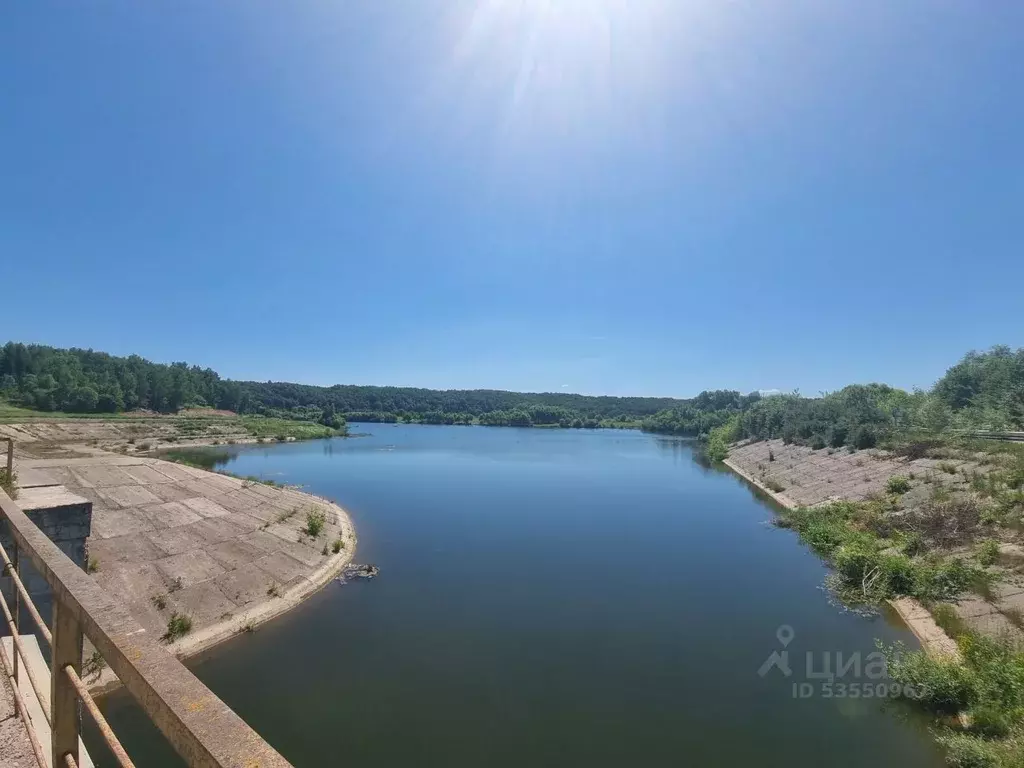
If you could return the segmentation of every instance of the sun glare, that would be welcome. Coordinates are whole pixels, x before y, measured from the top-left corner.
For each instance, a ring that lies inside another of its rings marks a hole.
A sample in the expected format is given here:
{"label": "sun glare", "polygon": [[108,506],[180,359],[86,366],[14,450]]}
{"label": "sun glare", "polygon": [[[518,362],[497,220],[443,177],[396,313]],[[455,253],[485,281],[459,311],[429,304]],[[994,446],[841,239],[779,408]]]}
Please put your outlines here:
{"label": "sun glare", "polygon": [[656,148],[668,141],[665,115],[666,101],[683,99],[702,72],[687,65],[688,60],[706,61],[715,42],[717,28],[729,11],[708,0],[484,0],[460,12],[452,27],[451,44],[441,75],[430,93],[431,111],[443,116],[444,132],[465,138],[489,135],[497,162],[507,167],[525,162],[547,164],[553,156],[564,162],[599,163],[599,156],[622,140]]}

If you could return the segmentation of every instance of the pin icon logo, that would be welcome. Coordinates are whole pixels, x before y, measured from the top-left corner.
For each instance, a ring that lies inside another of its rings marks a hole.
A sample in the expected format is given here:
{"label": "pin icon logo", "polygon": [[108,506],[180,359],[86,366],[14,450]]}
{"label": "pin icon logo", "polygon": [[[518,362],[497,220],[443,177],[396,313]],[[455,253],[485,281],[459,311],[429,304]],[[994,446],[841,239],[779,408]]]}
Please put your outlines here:
{"label": "pin icon logo", "polygon": [[790,625],[781,625],[776,632],[776,636],[782,646],[785,649],[794,638],[796,633]]}
{"label": "pin icon logo", "polygon": [[776,631],[776,637],[782,647],[781,651],[776,650],[769,656],[761,666],[758,671],[759,676],[764,677],[774,668],[778,668],[786,678],[791,676],[792,672],[789,665],[789,657],[787,647],[795,637],[795,632],[790,625],[781,625]]}

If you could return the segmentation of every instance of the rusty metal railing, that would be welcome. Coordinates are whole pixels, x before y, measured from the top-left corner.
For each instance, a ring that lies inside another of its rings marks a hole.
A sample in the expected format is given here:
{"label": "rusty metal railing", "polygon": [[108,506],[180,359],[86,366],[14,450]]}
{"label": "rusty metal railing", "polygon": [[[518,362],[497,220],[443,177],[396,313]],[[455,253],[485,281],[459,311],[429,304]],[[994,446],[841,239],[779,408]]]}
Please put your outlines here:
{"label": "rusty metal railing", "polygon": [[[140,626],[136,620],[36,527],[15,502],[0,489],[0,521],[5,522],[15,546],[9,555],[0,543],[0,564],[13,583],[13,611],[0,592],[0,608],[12,635],[12,660],[0,647],[0,662],[12,684],[17,712],[25,724],[34,755],[41,768],[61,766],[76,768],[80,764],[79,745],[80,729],[79,700],[95,722],[112,753],[123,768],[133,768],[133,763],[100,711],[81,678],[83,636],[88,638],[126,689],[188,765],[203,768],[290,768],[290,764]],[[49,702],[27,659],[19,630],[19,616],[23,607],[52,651]],[[53,620],[48,628],[33,604],[19,573],[19,555],[26,555],[52,590]],[[51,730],[51,744],[43,745],[33,728],[18,682],[23,671]]]}
{"label": "rusty metal railing", "polygon": [[1016,442],[1024,442],[1024,432],[981,431],[967,432],[968,436],[980,439],[998,440]]}

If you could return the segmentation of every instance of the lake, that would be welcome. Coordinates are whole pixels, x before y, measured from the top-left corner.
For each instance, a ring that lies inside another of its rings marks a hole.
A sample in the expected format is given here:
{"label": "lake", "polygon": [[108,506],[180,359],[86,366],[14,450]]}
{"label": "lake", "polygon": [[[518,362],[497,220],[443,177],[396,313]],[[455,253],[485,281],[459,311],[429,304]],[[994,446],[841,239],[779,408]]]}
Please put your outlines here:
{"label": "lake", "polygon": [[[616,766],[939,766],[943,760],[918,718],[885,697],[885,681],[849,672],[829,689],[815,676],[826,660],[868,658],[877,638],[917,645],[909,631],[883,616],[863,617],[834,606],[822,586],[828,569],[788,531],[772,527],[773,507],[740,478],[696,460],[692,443],[630,431],[533,429],[373,424],[351,426],[362,437],[232,448],[226,471],[295,484],[339,502],[352,515],[359,538],[356,562],[377,564],[381,574],[373,581],[330,586],[284,617],[188,663],[195,673],[296,766]],[[182,764],[122,692],[105,698],[103,706],[136,763],[149,768]],[[761,665],[783,650],[792,675]],[[104,766],[101,749],[90,737],[90,749]]]}

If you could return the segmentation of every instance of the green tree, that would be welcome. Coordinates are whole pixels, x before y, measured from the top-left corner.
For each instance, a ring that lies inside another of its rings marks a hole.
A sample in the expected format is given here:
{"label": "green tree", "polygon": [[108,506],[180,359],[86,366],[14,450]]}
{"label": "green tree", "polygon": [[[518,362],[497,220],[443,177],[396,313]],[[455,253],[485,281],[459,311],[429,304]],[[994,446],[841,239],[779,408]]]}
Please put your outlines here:
{"label": "green tree", "polygon": [[89,387],[82,387],[75,390],[72,396],[72,410],[76,412],[85,413],[90,413],[95,412],[99,400],[96,390]]}

